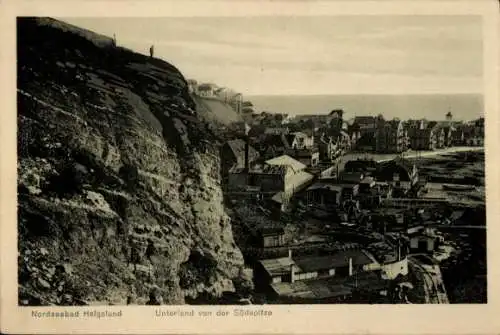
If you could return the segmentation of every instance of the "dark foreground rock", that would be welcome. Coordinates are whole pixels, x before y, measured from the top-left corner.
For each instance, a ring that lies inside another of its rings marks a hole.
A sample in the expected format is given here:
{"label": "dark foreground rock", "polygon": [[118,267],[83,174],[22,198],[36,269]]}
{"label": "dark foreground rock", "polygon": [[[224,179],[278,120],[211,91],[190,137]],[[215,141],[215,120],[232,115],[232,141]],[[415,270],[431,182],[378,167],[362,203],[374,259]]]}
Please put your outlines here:
{"label": "dark foreground rock", "polygon": [[230,222],[222,203],[216,138],[208,125],[196,115],[194,103],[188,93],[185,79],[175,67],[164,61],[147,57],[115,46],[111,39],[54,20],[23,18],[18,21],[18,156],[19,302],[26,305],[111,303],[124,305],[127,301],[142,304],[147,302],[153,289],[166,304],[184,303],[186,297],[195,298],[200,294],[216,297],[226,291],[234,290],[234,283],[247,283],[247,278],[241,278],[243,263],[242,255],[234,243]]}

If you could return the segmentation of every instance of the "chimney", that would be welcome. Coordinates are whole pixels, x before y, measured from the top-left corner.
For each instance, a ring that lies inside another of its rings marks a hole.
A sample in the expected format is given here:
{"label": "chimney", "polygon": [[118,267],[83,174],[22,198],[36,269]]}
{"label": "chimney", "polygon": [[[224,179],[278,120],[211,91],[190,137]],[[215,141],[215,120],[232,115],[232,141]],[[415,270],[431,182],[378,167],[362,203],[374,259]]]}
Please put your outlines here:
{"label": "chimney", "polygon": [[398,246],[397,257],[398,261],[401,261],[401,241],[402,240],[398,239]]}
{"label": "chimney", "polygon": [[245,151],[244,155],[245,172],[248,173],[249,171],[249,146],[248,135],[246,135],[245,138]]}
{"label": "chimney", "polygon": [[291,276],[290,282],[293,283],[295,282],[295,268],[293,263],[291,264],[290,265],[290,278]]}
{"label": "chimney", "polygon": [[349,276],[352,276],[353,275],[353,271],[352,258],[349,258]]}

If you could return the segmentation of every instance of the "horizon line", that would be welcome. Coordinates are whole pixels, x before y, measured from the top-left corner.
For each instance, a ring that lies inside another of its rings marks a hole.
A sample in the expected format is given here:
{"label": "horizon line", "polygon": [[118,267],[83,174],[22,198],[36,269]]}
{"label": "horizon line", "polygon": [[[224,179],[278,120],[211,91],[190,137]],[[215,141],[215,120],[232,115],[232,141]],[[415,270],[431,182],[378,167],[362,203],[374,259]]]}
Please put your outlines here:
{"label": "horizon line", "polygon": [[340,96],[363,95],[385,95],[394,96],[417,95],[473,95],[484,96],[484,93],[480,92],[444,92],[428,93],[424,92],[420,93],[419,92],[401,93],[377,93],[361,92],[359,93],[316,93],[312,94],[304,93],[297,94],[291,93],[272,93],[266,94],[262,93],[258,94],[243,94],[243,96],[249,96],[247,97],[258,96]]}

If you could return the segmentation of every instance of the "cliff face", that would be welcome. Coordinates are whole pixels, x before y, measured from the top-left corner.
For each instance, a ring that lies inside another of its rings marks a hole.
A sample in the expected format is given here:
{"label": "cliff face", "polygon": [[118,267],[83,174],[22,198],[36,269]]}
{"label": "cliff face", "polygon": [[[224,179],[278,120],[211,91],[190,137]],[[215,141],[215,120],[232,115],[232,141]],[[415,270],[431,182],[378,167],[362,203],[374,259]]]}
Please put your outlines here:
{"label": "cliff face", "polygon": [[169,304],[184,303],[186,297],[195,297],[200,294],[215,296],[248,281],[242,276],[243,258],[233,239],[230,221],[224,210],[220,185],[217,141],[207,124],[196,115],[195,104],[188,93],[185,79],[175,67],[166,62],[141,55],[114,46],[112,40],[53,20],[24,18],[18,20],[18,159],[19,298],[21,304],[125,303],[127,297],[140,304],[146,301],[152,288]]}

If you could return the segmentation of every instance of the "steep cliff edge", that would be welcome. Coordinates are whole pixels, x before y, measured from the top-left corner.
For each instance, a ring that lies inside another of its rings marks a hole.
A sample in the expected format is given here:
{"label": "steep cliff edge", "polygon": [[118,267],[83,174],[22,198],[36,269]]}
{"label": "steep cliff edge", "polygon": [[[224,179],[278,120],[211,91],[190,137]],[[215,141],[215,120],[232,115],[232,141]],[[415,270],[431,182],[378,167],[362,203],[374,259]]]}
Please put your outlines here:
{"label": "steep cliff edge", "polygon": [[249,282],[243,275],[243,258],[233,239],[230,221],[224,210],[220,185],[217,139],[208,125],[196,115],[194,102],[188,94],[186,81],[180,72],[169,63],[116,47],[111,39],[50,19],[18,19],[18,162],[19,304],[46,304],[125,303],[127,298],[139,304],[146,302],[152,289],[168,304],[182,304],[187,297],[195,297],[200,294],[215,296]]}

